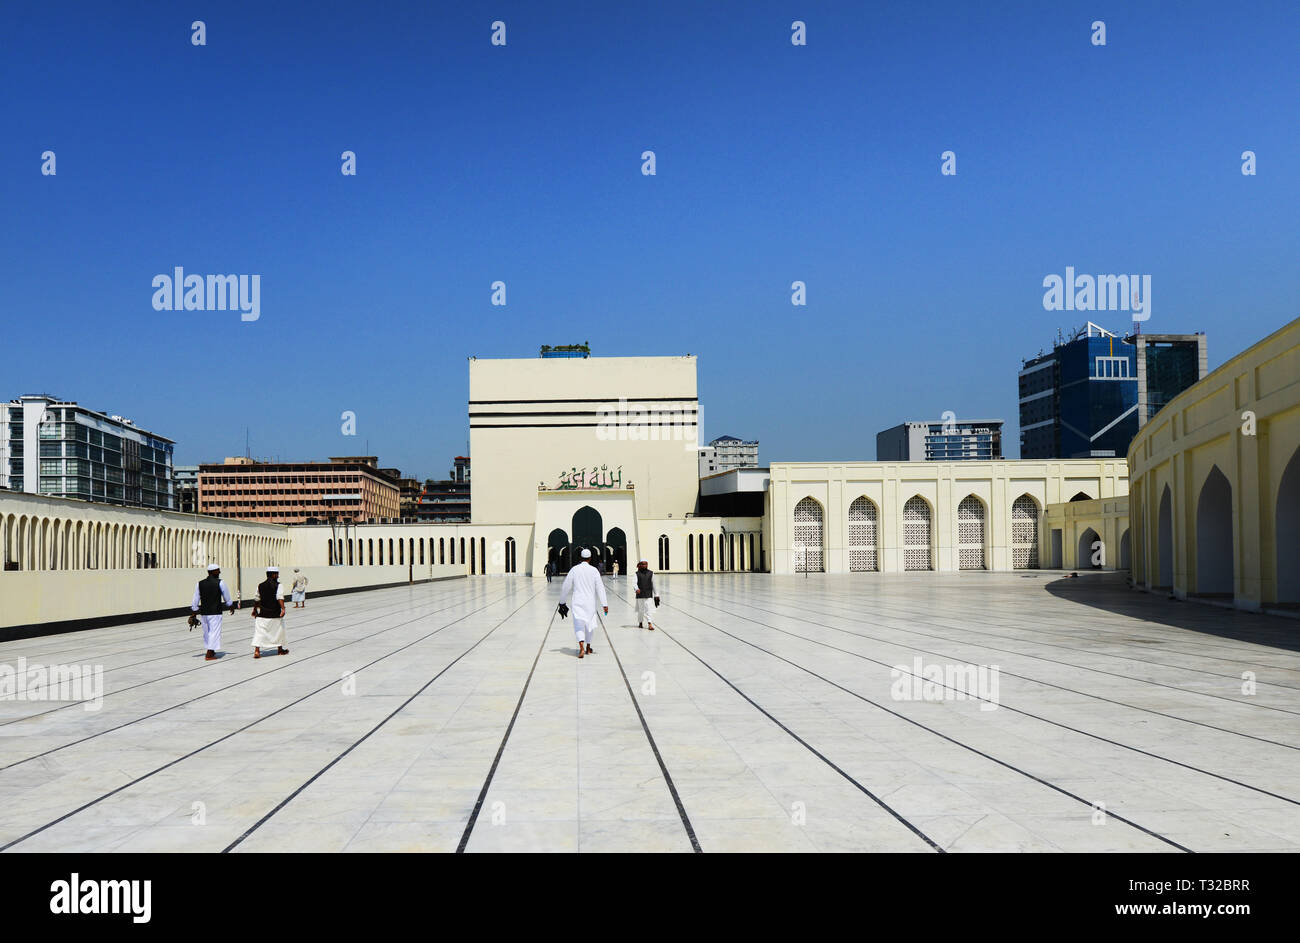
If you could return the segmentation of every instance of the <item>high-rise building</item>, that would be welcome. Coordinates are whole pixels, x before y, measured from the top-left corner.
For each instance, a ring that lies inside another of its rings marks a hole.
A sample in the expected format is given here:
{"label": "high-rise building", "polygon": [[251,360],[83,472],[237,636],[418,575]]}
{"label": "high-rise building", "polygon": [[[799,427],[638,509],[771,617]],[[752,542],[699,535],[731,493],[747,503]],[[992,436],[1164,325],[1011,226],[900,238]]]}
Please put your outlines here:
{"label": "high-rise building", "polygon": [[728,435],[724,435],[714,439],[699,449],[699,477],[703,477],[738,468],[749,468],[758,467],[758,441],[747,441]]}
{"label": "high-rise building", "polygon": [[942,420],[938,421],[909,421],[878,433],[876,439],[876,461],[911,461],[996,460],[1002,458],[1002,434],[1003,420]]}
{"label": "high-rise building", "polygon": [[[1066,339],[1059,340],[1051,352],[1026,361],[1019,372],[1019,395],[1021,459],[1059,458],[1124,457],[1137,430],[1159,407],[1205,374],[1205,338],[1204,334],[1118,336],[1089,321]],[[1139,409],[1144,394],[1147,406]]]}
{"label": "high-rise building", "polygon": [[400,492],[397,482],[379,470],[376,456],[332,457],[329,462],[281,463],[258,462],[247,458],[228,458],[221,464],[203,464],[199,466],[199,512],[221,517],[251,519],[272,523],[328,522],[333,520],[357,522],[398,520],[400,515]]}
{"label": "high-rise building", "polygon": [[173,509],[172,472],[174,441],[137,427],[129,418],[103,414],[47,394],[29,394],[0,406],[0,488],[128,506],[162,509]]}
{"label": "high-rise building", "polygon": [[1138,389],[1138,426],[1142,426],[1173,398],[1206,376],[1208,372],[1206,335],[1202,332],[1195,334],[1137,334],[1125,340],[1136,345],[1136,354]]}
{"label": "high-rise building", "polygon": [[173,466],[173,494],[176,510],[185,513],[198,513],[198,465]]}

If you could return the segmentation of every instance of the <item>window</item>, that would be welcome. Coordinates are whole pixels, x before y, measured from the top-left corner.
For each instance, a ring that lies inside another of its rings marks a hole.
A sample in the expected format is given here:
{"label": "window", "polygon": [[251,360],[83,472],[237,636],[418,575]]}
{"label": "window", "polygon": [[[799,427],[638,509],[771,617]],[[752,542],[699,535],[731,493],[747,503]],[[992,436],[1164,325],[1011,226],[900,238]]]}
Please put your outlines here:
{"label": "window", "polygon": [[1130,379],[1129,367],[1130,363],[1128,357],[1098,356],[1095,360],[1095,379]]}

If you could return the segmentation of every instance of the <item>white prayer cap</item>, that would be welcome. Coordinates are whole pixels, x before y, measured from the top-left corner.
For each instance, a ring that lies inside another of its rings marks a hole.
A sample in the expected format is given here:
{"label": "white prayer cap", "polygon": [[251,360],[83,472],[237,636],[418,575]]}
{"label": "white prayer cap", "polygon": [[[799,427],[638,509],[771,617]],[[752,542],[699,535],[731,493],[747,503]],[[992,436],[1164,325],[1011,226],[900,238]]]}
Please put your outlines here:
{"label": "white prayer cap", "polygon": [[278,566],[268,566],[265,572],[272,573],[279,573],[279,569]]}
{"label": "white prayer cap", "polygon": [[208,572],[212,572],[216,571],[220,569],[219,565],[215,563],[210,563],[212,564],[208,564],[207,569]]}
{"label": "white prayer cap", "polygon": [[644,558],[638,560],[639,564],[644,564],[648,565],[648,559]]}
{"label": "white prayer cap", "polygon": [[590,550],[584,548],[581,552],[581,559],[589,559],[592,555]]}

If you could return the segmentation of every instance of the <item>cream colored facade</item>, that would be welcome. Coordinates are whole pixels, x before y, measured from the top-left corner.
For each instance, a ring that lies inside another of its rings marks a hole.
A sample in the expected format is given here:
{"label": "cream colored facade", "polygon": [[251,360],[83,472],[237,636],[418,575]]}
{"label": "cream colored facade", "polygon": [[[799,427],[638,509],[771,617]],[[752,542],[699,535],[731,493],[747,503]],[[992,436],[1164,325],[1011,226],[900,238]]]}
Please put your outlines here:
{"label": "cream colored facade", "polygon": [[1000,570],[1045,567],[1051,564],[1051,534],[1044,522],[1044,508],[1076,499],[1113,499],[1128,494],[1128,470],[1124,460],[1089,459],[976,462],[772,463],[765,525],[770,534],[770,571],[777,573],[812,571],[834,573],[921,570]]}
{"label": "cream colored facade", "polygon": [[1047,506],[1045,513],[1048,553],[1043,565],[1048,568],[1075,570],[1084,569],[1131,570],[1132,544],[1129,519],[1129,499],[1126,495],[1107,499],[1077,500]]}
{"label": "cream colored facade", "polygon": [[538,486],[562,491],[564,473],[603,471],[614,488],[632,493],[638,518],[678,519],[694,511],[698,487],[698,408],[695,357],[472,359],[469,368],[470,453],[474,461],[471,519],[474,524],[531,523],[536,519]]}
{"label": "cream colored facade", "polygon": [[1239,608],[1253,609],[1300,605],[1300,320],[1296,320],[1239,354],[1167,404],[1133,439],[1128,457],[1132,472],[1133,579],[1141,586],[1182,596],[1203,596],[1231,601]]}

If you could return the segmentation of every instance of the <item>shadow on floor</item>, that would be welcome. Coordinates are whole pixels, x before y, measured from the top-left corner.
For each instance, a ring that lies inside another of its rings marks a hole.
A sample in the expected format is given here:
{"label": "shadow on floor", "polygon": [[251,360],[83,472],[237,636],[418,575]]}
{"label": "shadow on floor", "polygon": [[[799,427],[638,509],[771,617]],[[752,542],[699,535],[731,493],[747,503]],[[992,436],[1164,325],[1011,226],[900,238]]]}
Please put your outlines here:
{"label": "shadow on floor", "polygon": [[1046,591],[1061,599],[1135,619],[1200,633],[1296,652],[1300,650],[1300,627],[1294,620],[1190,601],[1175,600],[1164,593],[1144,592],[1130,588],[1124,573],[1089,573],[1085,571],[1077,578],[1056,578],[1044,586]]}

